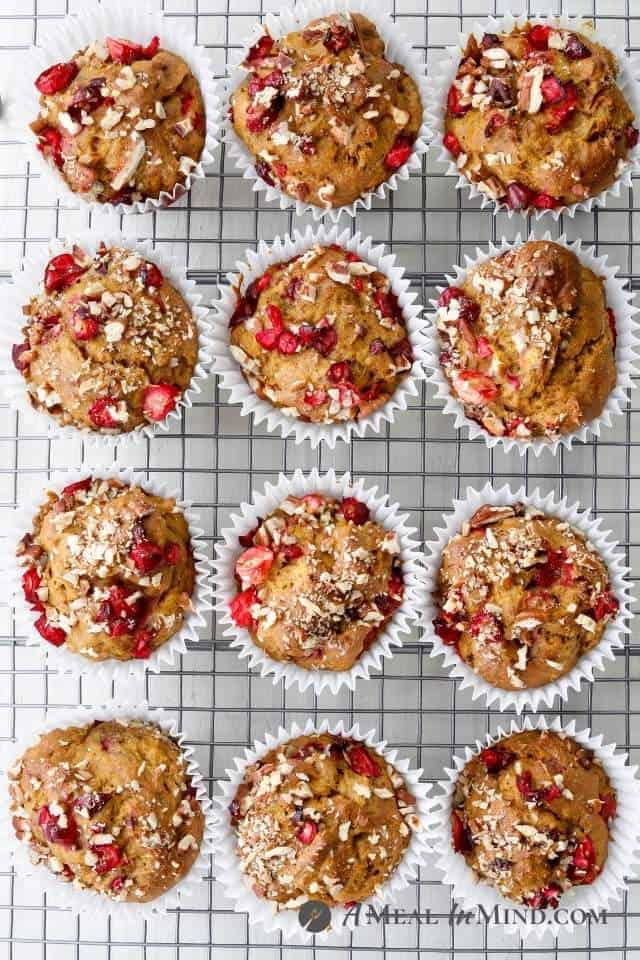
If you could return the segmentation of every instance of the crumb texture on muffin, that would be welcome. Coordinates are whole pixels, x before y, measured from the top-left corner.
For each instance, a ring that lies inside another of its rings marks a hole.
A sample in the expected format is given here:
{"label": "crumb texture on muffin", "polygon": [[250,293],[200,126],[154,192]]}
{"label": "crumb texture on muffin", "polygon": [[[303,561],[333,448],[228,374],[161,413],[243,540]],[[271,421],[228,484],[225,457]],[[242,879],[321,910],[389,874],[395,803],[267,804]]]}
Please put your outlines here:
{"label": "crumb texture on muffin", "polygon": [[266,182],[301,201],[328,208],[346,205],[375,189],[409,160],[422,120],[422,105],[417,85],[401,65],[385,60],[385,45],[374,24],[361,14],[332,14],[309,23],[305,29],[275,40],[266,32],[249,51],[242,65],[249,74],[231,97],[231,116],[235,130],[255,159],[256,173]]}
{"label": "crumb texture on muffin", "polygon": [[99,40],[76,52],[70,62],[53,64],[34,81],[40,96],[40,113],[30,126],[38,138],[38,149],[59,171],[69,188],[86,199],[115,204],[159,198],[162,192],[172,193],[175,187],[183,184],[198,162],[204,146],[206,129],[205,109],[199,84],[185,61],[160,46],[157,36],[145,47],[129,41],[110,38]]}
{"label": "crumb texture on muffin", "polygon": [[309,493],[302,498],[288,497],[253,530],[241,538],[241,546],[246,548],[236,560],[235,573],[240,591],[230,603],[230,613],[236,624],[249,630],[253,640],[273,659],[292,662],[306,670],[348,670],[379,637],[402,601],[404,588],[399,544],[396,534],[371,519],[367,505],[351,497],[341,500]]}
{"label": "crumb texture on muffin", "polygon": [[165,499],[114,479],[87,479],[66,486],[59,494],[51,492],[33,520],[32,530],[23,537],[17,549],[18,559],[24,570],[22,581],[24,598],[37,616],[35,627],[45,641],[94,661],[145,659],[177,633],[192,605],[191,599],[195,584],[195,569],[187,520],[173,498]]}
{"label": "crumb texture on muffin", "polygon": [[188,304],[155,264],[130,249],[100,245],[93,257],[76,245],[72,251],[56,255],[45,268],[42,288],[22,309],[28,320],[23,328],[24,341],[13,346],[13,363],[24,378],[30,404],[64,425],[110,434],[125,433],[166,418],[190,384],[197,362],[199,347],[198,329]]}
{"label": "crumb texture on muffin", "polygon": [[44,865],[61,880],[81,889],[93,890],[114,900],[141,903],[155,900],[186,876],[198,855],[204,832],[205,818],[187,770],[188,764],[177,742],[152,723],[126,719],[96,722],[83,726],[56,729],[44,735],[18,759],[9,772],[10,810],[16,837],[28,846],[32,862]]}
{"label": "crumb texture on muffin", "polygon": [[308,900],[319,900],[332,906],[353,904],[371,896],[393,874],[410,842],[412,831],[420,829],[413,796],[407,789],[402,775],[375,750],[359,741],[329,734],[315,734],[297,737],[272,750],[247,769],[230,806],[231,823],[236,833],[236,850],[245,881],[257,896],[270,900],[280,909],[294,909]]}
{"label": "crumb texture on muffin", "polygon": [[386,404],[413,366],[413,351],[402,310],[387,277],[357,255],[335,245],[327,247],[317,245],[290,260],[272,264],[265,273],[250,283],[242,296],[238,291],[238,302],[230,321],[230,350],[255,394],[296,419],[319,423],[331,423],[360,420]]}
{"label": "crumb texture on muffin", "polygon": [[605,562],[581,532],[567,522],[521,504],[509,506],[481,506],[464,528],[450,540],[443,551],[436,602],[440,610],[433,627],[445,644],[452,647],[473,670],[494,687],[515,690],[542,686],[567,674],[587,652],[599,644],[607,626],[617,615],[619,603],[612,590]]}
{"label": "crumb texture on muffin", "polygon": [[551,209],[580,202],[610,187],[626,167],[629,152],[638,142],[635,118],[617,81],[618,69],[613,53],[586,35],[547,25],[526,24],[509,33],[484,35],[480,43],[471,35],[447,98],[444,142],[461,172],[488,198],[505,202],[511,209]]}
{"label": "crumb texture on muffin", "polygon": [[563,733],[533,730],[509,736],[484,749],[464,766],[457,780],[452,800],[452,844],[455,851],[462,854],[480,881],[493,887],[509,900],[535,908],[557,907],[561,895],[573,886],[592,884],[601,872],[608,856],[609,823],[616,814],[616,794],[603,767],[593,753]]}
{"label": "crumb texture on muffin", "polygon": [[471,268],[462,285],[446,288],[438,302],[436,324],[442,347],[441,364],[454,396],[464,405],[465,414],[493,435],[525,440],[536,436],[551,440],[574,432],[600,415],[616,382],[616,317],[607,303],[604,282],[567,247],[548,241],[531,241]]}

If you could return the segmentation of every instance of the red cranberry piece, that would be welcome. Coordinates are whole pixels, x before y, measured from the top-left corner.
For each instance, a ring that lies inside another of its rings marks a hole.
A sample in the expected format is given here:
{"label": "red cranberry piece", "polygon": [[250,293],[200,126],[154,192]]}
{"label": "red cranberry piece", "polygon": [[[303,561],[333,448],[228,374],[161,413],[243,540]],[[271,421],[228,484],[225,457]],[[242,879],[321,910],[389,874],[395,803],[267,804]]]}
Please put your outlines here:
{"label": "red cranberry piece", "polygon": [[393,171],[397,170],[405,164],[411,155],[413,148],[413,141],[408,137],[404,135],[400,135],[396,139],[393,145],[386,155],[384,159],[386,166]]}
{"label": "red cranberry piece", "polygon": [[370,512],[368,506],[364,503],[352,497],[344,498],[341,505],[342,513],[345,519],[359,526],[364,524],[369,520]]}
{"label": "red cranberry piece", "polygon": [[148,659],[151,655],[153,651],[153,642],[155,635],[152,631],[143,629],[138,632],[134,639],[134,643],[132,652],[135,659]]}
{"label": "red cranberry piece", "polygon": [[143,539],[134,544],[129,555],[138,571],[144,574],[149,573],[157,569],[162,563],[164,559],[164,554],[161,548],[151,540]]}
{"label": "red cranberry piece", "polygon": [[562,796],[562,790],[555,783],[539,791],[539,798],[543,800],[544,802],[549,803],[557,799]]}
{"label": "red cranberry piece", "polygon": [[575,33],[570,33],[567,38],[564,52],[567,57],[572,60],[580,60],[590,57],[592,54],[591,50],[585,45]]}
{"label": "red cranberry piece", "polygon": [[68,848],[74,848],[78,846],[78,829],[76,821],[71,812],[66,812],[62,815],[67,819],[63,826],[60,825],[61,818],[52,814],[49,806],[44,805],[39,812],[38,823],[49,843],[58,843]]}
{"label": "red cranberry piece", "polygon": [[607,618],[616,616],[619,608],[619,602],[613,593],[608,591],[600,594],[596,599],[594,610],[594,619],[599,622]]}
{"label": "red cranberry piece", "polygon": [[125,880],[126,878],[122,875],[117,876],[111,881],[110,888],[114,893],[118,893],[124,886]]}
{"label": "red cranberry piece", "polygon": [[640,137],[640,132],[634,125],[629,125],[625,131],[625,136],[626,142],[628,149],[632,149],[638,144]]}
{"label": "red cranberry piece", "polygon": [[262,276],[258,278],[254,281],[256,290],[258,294],[262,292],[269,287],[272,281],[272,276],[269,272],[265,272]]}
{"label": "red cranberry piece", "polygon": [[498,35],[490,33],[485,33],[482,38],[481,45],[482,49],[488,49],[496,47],[502,46],[501,40]]}
{"label": "red cranberry piece", "polygon": [[51,259],[46,267],[44,279],[45,291],[49,293],[61,290],[73,284],[78,278],[84,274],[86,267],[79,265],[71,254],[67,253],[63,253]]}
{"label": "red cranberry piece", "polygon": [[493,349],[489,341],[484,336],[479,336],[476,341],[476,351],[479,357],[483,358],[487,358],[493,355]]}
{"label": "red cranberry piece", "polygon": [[64,158],[62,154],[62,135],[61,131],[53,127],[45,127],[38,135],[38,140],[37,149],[46,157],[52,159],[56,166],[60,169],[64,163]]}
{"label": "red cranberry piece", "polygon": [[437,636],[442,640],[445,645],[457,648],[461,633],[457,630],[442,617],[438,617],[433,620],[434,630]]}
{"label": "red cranberry piece", "polygon": [[591,884],[595,878],[596,873],[595,864],[596,860],[593,842],[589,836],[585,836],[577,845],[575,849],[570,867],[572,875],[583,884]]}
{"label": "red cranberry piece", "polygon": [[554,75],[550,75],[545,77],[541,84],[541,90],[545,103],[556,103],[560,101],[565,97],[566,93],[564,85]]}
{"label": "red cranberry piece", "polygon": [[503,114],[496,112],[491,115],[485,127],[485,135],[488,137],[492,137],[496,132],[499,129],[503,126],[508,123],[508,117]]}
{"label": "red cranberry piece", "polygon": [[88,491],[92,483],[92,477],[88,477],[81,480],[65,486],[61,492],[61,496],[70,496],[74,495],[78,492],[84,492]]}
{"label": "red cranberry piece", "polygon": [[449,112],[456,117],[462,117],[470,108],[470,104],[464,105],[461,102],[461,94],[458,88],[454,85],[452,85],[449,90],[447,98],[447,107]]}
{"label": "red cranberry piece", "polygon": [[498,643],[502,641],[504,637],[503,629],[502,625],[495,615],[483,609],[472,616],[469,626],[471,634],[475,637],[481,636],[488,642],[494,642]]}
{"label": "red cranberry piece", "polygon": [[540,24],[532,27],[527,36],[529,45],[532,49],[540,51],[548,49],[549,38],[551,31],[551,27]]}
{"label": "red cranberry piece", "polygon": [[538,209],[554,209],[562,205],[562,201],[547,194],[543,193],[539,193],[534,195],[531,202],[534,207]]}
{"label": "red cranberry piece", "polygon": [[316,145],[311,137],[307,135],[303,135],[296,144],[303,155],[312,156],[317,153]]}
{"label": "red cranberry piece", "polygon": [[304,403],[309,406],[314,407],[322,406],[328,399],[327,391],[321,388],[318,388],[311,391],[306,391],[304,398]]}
{"label": "red cranberry piece", "polygon": [[380,772],[379,766],[364,747],[360,746],[353,746],[345,751],[345,757],[352,770],[360,775],[374,778],[379,776]]}
{"label": "red cranberry piece", "polygon": [[369,351],[371,355],[377,355],[382,353],[386,351],[386,347],[384,343],[381,339],[377,338],[371,342],[369,347]]}
{"label": "red cranberry piece", "polygon": [[304,555],[304,549],[298,544],[286,544],[278,551],[285,562],[290,562]]}
{"label": "red cranberry piece", "polygon": [[43,71],[36,79],[35,85],[39,92],[45,95],[52,95],[66,89],[77,75],[79,68],[75,61],[64,63],[58,63]]}
{"label": "red cranberry piece", "polygon": [[546,588],[550,586],[560,578],[563,564],[565,564],[567,556],[565,548],[554,550],[547,544],[547,557],[545,562],[536,572],[534,579],[534,586],[539,587]]}
{"label": "red cranberry piece", "polygon": [[296,352],[298,345],[297,337],[292,333],[288,331],[285,331],[279,334],[277,343],[278,351],[284,355],[290,355]]}
{"label": "red cranberry piece", "polygon": [[277,347],[280,334],[278,330],[271,328],[258,331],[255,335],[256,340],[263,349],[270,351],[273,350]]}
{"label": "red cranberry piece", "polygon": [[91,315],[87,306],[82,304],[75,309],[70,322],[71,331],[74,337],[78,341],[87,341],[94,338],[98,335],[100,329],[97,319]]}
{"label": "red cranberry piece", "polygon": [[179,388],[174,385],[165,383],[153,384],[146,387],[143,394],[143,411],[146,417],[151,420],[157,422],[164,420],[169,413],[175,408],[177,400],[180,394]]}
{"label": "red cranberry piece", "polygon": [[329,326],[324,328],[316,328],[312,342],[312,347],[323,356],[326,357],[330,354],[337,344],[338,338],[337,332],[333,326]]}
{"label": "red cranberry piece", "polygon": [[255,160],[255,170],[257,175],[270,186],[275,186],[275,181],[271,173],[270,165],[262,159]]}
{"label": "red cranberry piece", "polygon": [[491,79],[489,86],[488,94],[493,102],[502,106],[510,106],[513,101],[513,96],[511,86],[505,81],[495,77]]}
{"label": "red cranberry piece", "polygon": [[76,810],[85,811],[90,818],[103,809],[110,799],[112,794],[105,792],[101,793],[92,792],[81,796],[75,800],[73,805]]}
{"label": "red cranberry piece", "polygon": [[297,839],[304,845],[310,845],[315,838],[318,832],[318,826],[313,820],[305,820],[296,834]]}
{"label": "red cranberry piece", "polygon": [[520,378],[516,375],[510,372],[506,372],[505,377],[507,381],[512,388],[517,391],[521,389],[521,383]]}
{"label": "red cranberry piece", "polygon": [[229,605],[231,616],[236,625],[245,628],[251,628],[254,623],[251,613],[251,608],[259,602],[256,587],[251,587],[239,593],[232,599]]}
{"label": "red cranberry piece", "polygon": [[97,874],[102,875],[111,871],[121,864],[123,860],[123,855],[121,849],[115,844],[109,843],[107,844],[94,844],[91,849],[98,859],[94,867]]}
{"label": "red cranberry piece", "polygon": [[141,265],[138,272],[143,285],[147,288],[151,287],[158,288],[162,286],[164,280],[163,275],[157,266],[149,261],[145,261]]}
{"label": "red cranberry piece", "polygon": [[530,205],[532,196],[532,192],[522,184],[516,182],[512,182],[507,186],[506,202],[509,207],[514,210],[524,209]]}
{"label": "red cranberry piece", "polygon": [[538,796],[537,792],[532,785],[532,776],[530,771],[525,771],[525,772],[516,776],[516,785],[523,798],[528,801],[537,800]]}
{"label": "red cranberry piece", "polygon": [[252,64],[269,56],[271,53],[275,42],[273,38],[267,34],[264,34],[259,40],[258,42],[251,47],[245,59],[245,63]]}
{"label": "red cranberry piece", "polygon": [[41,585],[41,577],[39,572],[36,567],[30,567],[22,574],[22,587],[25,600],[40,612],[44,612],[44,607],[38,596],[37,592]]}
{"label": "red cranberry piece", "polygon": [[325,34],[322,42],[327,49],[336,54],[347,48],[351,44],[352,32],[346,26],[340,25],[328,30]]}
{"label": "red cranberry piece", "polygon": [[352,371],[349,363],[345,361],[337,362],[331,365],[327,374],[330,381],[334,383],[347,382],[352,382]]}
{"label": "red cranberry piece", "polygon": [[516,756],[510,751],[494,747],[487,747],[480,753],[480,757],[484,763],[489,773],[495,773],[501,771],[511,763]]}
{"label": "red cranberry piece", "polygon": [[154,36],[148,45],[144,46],[122,39],[107,38],[106,42],[109,53],[113,61],[126,65],[130,65],[135,59],[152,59],[158,51],[160,42],[159,37]]}
{"label": "red cranberry piece", "polygon": [[452,841],[454,852],[458,853],[462,853],[471,851],[473,847],[473,841],[469,830],[457,812],[453,811],[451,815]]}
{"label": "red cranberry piece", "polygon": [[182,554],[182,548],[180,544],[176,542],[172,542],[165,547],[164,556],[165,563],[170,566],[175,566],[181,558]]}
{"label": "red cranberry piece", "polygon": [[30,345],[26,342],[21,344],[14,344],[12,347],[12,361],[16,369],[21,372],[28,368],[29,364],[29,359],[25,356],[30,349]]}
{"label": "red cranberry piece", "polygon": [[526,902],[528,906],[534,909],[543,909],[547,907],[557,908],[559,904],[559,898],[562,893],[562,889],[556,884],[552,883],[527,898]]}
{"label": "red cranberry piece", "polygon": [[87,85],[76,90],[73,96],[68,112],[76,122],[80,121],[83,112],[88,113],[92,113],[102,105],[105,101],[102,90],[106,82],[106,77],[96,77],[90,81]]}
{"label": "red cranberry piece", "polygon": [[66,641],[67,636],[64,630],[49,623],[44,612],[34,623],[35,628],[45,641],[55,646],[62,646]]}
{"label": "red cranberry piece", "polygon": [[616,795],[612,793],[608,794],[604,794],[600,795],[601,807],[599,812],[601,817],[607,822],[616,816],[617,810],[617,802]]}
{"label": "red cranberry piece", "polygon": [[456,135],[449,131],[444,135],[443,141],[445,148],[452,154],[454,158],[458,157],[462,151],[460,143]]}
{"label": "red cranberry piece", "polygon": [[450,286],[442,292],[437,302],[437,307],[444,307],[448,306],[452,299],[456,299],[458,300],[466,295],[462,289],[455,286]]}
{"label": "red cranberry piece", "polygon": [[565,87],[565,95],[561,101],[549,108],[549,112],[551,119],[546,125],[547,132],[554,133],[561,129],[574,111],[575,111],[578,99],[575,84],[569,83]]}
{"label": "red cranberry piece", "polygon": [[402,311],[399,304],[397,296],[390,290],[385,291],[377,290],[373,296],[374,301],[377,307],[385,318],[391,318],[397,321],[402,318]]}

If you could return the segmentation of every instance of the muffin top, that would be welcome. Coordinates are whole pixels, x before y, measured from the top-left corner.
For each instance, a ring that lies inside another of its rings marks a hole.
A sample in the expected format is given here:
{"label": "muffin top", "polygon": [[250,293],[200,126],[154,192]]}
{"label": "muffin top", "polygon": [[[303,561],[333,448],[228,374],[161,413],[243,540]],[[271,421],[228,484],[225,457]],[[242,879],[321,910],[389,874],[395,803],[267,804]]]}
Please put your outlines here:
{"label": "muffin top", "polygon": [[568,673],[584,654],[600,643],[608,623],[616,617],[619,604],[612,590],[606,564],[582,533],[565,521],[517,503],[510,506],[485,505],[478,510],[460,532],[452,538],[444,549],[439,574],[437,602],[440,610],[434,624],[436,634],[489,684],[504,689],[515,690],[543,686]]}
{"label": "muffin top", "polygon": [[328,208],[346,205],[375,189],[408,161],[422,121],[422,104],[417,86],[401,65],[385,60],[385,44],[373,23],[360,14],[332,14],[309,23],[305,29],[275,40],[266,32],[249,51],[242,65],[249,75],[231,97],[231,116],[235,130],[255,159],[256,173],[266,182],[301,201]]}
{"label": "muffin top", "polygon": [[392,875],[410,842],[411,831],[421,828],[414,810],[415,798],[406,788],[402,775],[375,750],[358,741],[324,733],[297,737],[272,750],[247,768],[230,807],[231,822],[236,834],[236,849],[245,881],[257,896],[273,901],[279,909],[294,909],[310,899],[333,905],[349,906],[370,896]]}
{"label": "muffin top", "polygon": [[204,816],[187,770],[187,762],[178,744],[154,724],[132,720],[115,720],[57,729],[45,734],[17,760],[9,772],[10,809],[16,837],[28,845],[32,862],[45,864],[60,880],[101,893],[115,900],[139,903],[151,901],[161,896],[187,874],[198,855],[204,832]]}
{"label": "muffin top", "polygon": [[197,361],[199,346],[198,330],[189,305],[155,265],[131,250],[101,245],[93,257],[75,245],[72,253],[60,253],[47,264],[42,289],[22,309],[29,320],[23,328],[24,342],[13,346],[13,363],[25,379],[29,400],[35,408],[45,411],[63,425],[112,434],[130,432],[150,422],[162,421],[174,408],[191,381]]}
{"label": "muffin top", "polygon": [[47,499],[34,518],[32,530],[23,537],[17,549],[18,561],[25,568],[22,579],[24,597],[38,617],[34,625],[44,640],[95,661],[145,659],[181,629],[185,613],[190,611],[195,581],[195,569],[187,521],[173,498],[164,499],[114,479],[87,478],[64,487],[60,494],[49,491]]}
{"label": "muffin top", "polygon": [[71,190],[93,201],[129,204],[149,198],[157,199],[163,191],[170,193],[187,178],[199,161],[205,141],[206,125],[205,110],[199,85],[187,64],[179,56],[160,48],[159,37],[154,37],[146,47],[121,39],[97,40],[75,54],[69,62],[56,64],[45,70],[34,82],[40,94],[40,113],[30,127],[37,136],[39,151],[57,168]]}
{"label": "muffin top", "polygon": [[519,438],[541,437],[550,440],[571,433],[600,415],[616,382],[615,350],[616,328],[614,312],[608,308],[603,280],[582,264],[573,252],[558,244],[547,241],[531,241],[472,268],[461,286],[448,287],[439,298],[436,323],[443,348],[440,360],[454,396],[463,404],[466,416],[479,422],[491,435]]}
{"label": "muffin top", "polygon": [[593,883],[602,870],[608,854],[609,822],[616,814],[616,795],[605,771],[594,754],[563,733],[530,730],[503,739],[483,750],[466,764],[458,777],[452,799],[452,841],[455,852],[462,853],[479,880],[495,888],[507,899],[535,908],[556,907],[563,892],[574,886]]}
{"label": "muffin top", "polygon": [[504,35],[485,34],[481,42],[470,38],[447,99],[444,144],[456,160],[457,168],[487,197],[504,202],[513,209],[536,208],[542,210],[578,203],[607,189],[623,171],[630,151],[639,141],[633,113],[616,81],[618,69],[613,53],[587,36],[559,28],[527,23]]}
{"label": "muffin top", "polygon": [[240,295],[230,322],[230,350],[254,392],[289,416],[306,421],[325,423],[353,421],[367,416],[387,402],[413,365],[413,353],[401,307],[387,277],[357,255],[335,245],[328,247],[316,246],[288,261],[273,264]]}
{"label": "muffin top", "polygon": [[253,530],[241,538],[240,545],[246,548],[236,561],[235,572],[240,591],[230,603],[231,615],[236,624],[249,630],[255,643],[273,659],[292,662],[307,670],[348,670],[378,638],[402,601],[404,589],[399,543],[395,534],[371,519],[367,505],[351,497],[341,500],[314,493],[300,498],[289,496]]}

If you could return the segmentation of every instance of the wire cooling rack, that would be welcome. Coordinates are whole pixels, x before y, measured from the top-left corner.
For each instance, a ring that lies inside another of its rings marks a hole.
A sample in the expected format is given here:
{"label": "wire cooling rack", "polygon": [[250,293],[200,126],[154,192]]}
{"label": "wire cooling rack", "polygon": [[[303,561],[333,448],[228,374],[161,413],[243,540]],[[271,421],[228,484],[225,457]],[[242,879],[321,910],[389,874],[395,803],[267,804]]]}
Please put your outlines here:
{"label": "wire cooling rack", "polygon": [[[219,394],[214,381],[171,432],[117,459],[171,482],[199,511],[210,549],[238,503],[269,480],[296,467],[347,470],[380,487],[408,511],[426,541],[453,497],[487,479],[555,491],[592,508],[625,546],[632,566],[640,549],[640,487],[632,482],[640,462],[638,399],[603,437],[552,457],[506,455],[456,433],[427,386],[395,424],[335,451],[296,446],[255,427]],[[392,742],[435,782],[452,755],[505,719],[458,691],[416,636],[353,694],[299,694],[250,673],[213,623],[174,668],[149,677],[137,690],[45,673],[40,649],[26,646],[4,606],[0,607],[0,738],[7,742],[26,727],[36,727],[46,711],[102,702],[111,696],[144,698],[173,712],[194,749],[210,789],[247,745],[282,723],[324,718],[354,720]],[[0,960],[276,960],[386,956],[403,960],[417,957],[503,960],[510,957],[620,959],[640,952],[640,885],[634,883],[605,926],[580,926],[572,935],[521,945],[517,939],[483,926],[449,926],[450,893],[427,868],[400,900],[406,910],[431,911],[438,925],[365,926],[315,946],[297,946],[248,926],[246,916],[234,914],[211,873],[190,906],[154,923],[94,922],[55,908],[14,874],[3,853],[0,862]],[[7,282],[19,259],[52,238],[90,227],[97,234],[115,228],[132,238],[149,238],[184,262],[208,302],[245,249],[307,222],[261,201],[219,150],[215,166],[182,203],[159,213],[122,218],[108,213],[92,216],[59,203],[25,161],[20,145],[8,139],[0,120],[0,278]],[[421,172],[368,212],[360,213],[352,227],[389,245],[409,274],[423,304],[451,266],[480,245],[528,229],[522,217],[497,217],[462,198],[433,156],[427,156]],[[636,636],[597,680],[570,698],[560,715],[592,728],[640,759],[640,647]],[[24,497],[43,488],[51,470],[83,462],[82,442],[49,442],[26,420],[0,405],[0,524]],[[551,231],[592,242],[616,264],[635,290],[640,286],[640,181],[604,210],[563,221]],[[380,10],[392,14],[434,65],[462,27],[507,8],[489,0],[379,0]],[[238,47],[257,16],[279,5],[250,0],[166,0],[165,12],[190,27],[195,41],[209,48],[216,75],[223,75],[227,48]],[[45,41],[51,22],[68,11],[63,0],[0,0],[0,87],[10,89],[12,73],[21,69],[21,51],[35,41]],[[593,14],[605,37],[633,52],[640,52],[640,0],[550,0],[526,11]]]}

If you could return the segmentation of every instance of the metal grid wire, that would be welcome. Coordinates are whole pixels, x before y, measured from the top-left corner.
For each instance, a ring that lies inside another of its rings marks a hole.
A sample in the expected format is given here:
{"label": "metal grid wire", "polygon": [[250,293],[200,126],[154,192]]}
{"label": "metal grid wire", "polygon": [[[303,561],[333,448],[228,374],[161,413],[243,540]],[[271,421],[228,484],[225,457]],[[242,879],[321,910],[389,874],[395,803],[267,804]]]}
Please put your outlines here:
{"label": "metal grid wire", "polygon": [[[210,549],[235,506],[270,479],[297,467],[348,470],[381,488],[410,513],[423,539],[468,485],[491,480],[551,489],[594,509],[624,545],[632,566],[640,548],[640,489],[631,483],[640,462],[638,399],[603,437],[555,457],[506,455],[456,433],[427,386],[395,424],[333,452],[285,442],[259,428],[223,400],[214,381],[171,432],[117,459],[173,483],[199,512]],[[100,703],[117,694],[139,697],[173,712],[195,751],[210,790],[244,747],[281,723],[326,717],[360,722],[363,730],[374,728],[436,781],[453,753],[499,724],[501,716],[458,690],[415,635],[380,672],[341,696],[287,691],[249,672],[213,623],[174,668],[149,676],[137,690],[45,673],[40,649],[27,647],[4,606],[0,607],[0,738],[6,742],[41,720],[45,710]],[[189,907],[153,923],[96,922],[70,916],[30,890],[4,859],[0,864],[0,960],[90,960],[241,960],[336,957],[451,958],[623,958],[640,952],[640,885],[634,883],[605,926],[581,927],[571,935],[521,946],[517,939],[483,927],[449,926],[450,893],[427,868],[400,900],[403,908],[433,911],[439,924],[365,927],[313,947],[296,946],[248,925],[246,916],[234,914],[211,873]],[[208,302],[246,248],[305,223],[259,199],[219,150],[215,166],[182,203],[159,213],[121,218],[111,212],[89,217],[48,194],[17,143],[3,135],[0,118],[0,278],[6,282],[20,259],[53,236],[72,236],[77,229],[121,229],[125,237],[148,238],[183,261]],[[427,156],[421,172],[371,211],[360,213],[352,227],[388,244],[410,276],[424,304],[451,265],[487,242],[528,229],[523,218],[494,217],[460,196],[433,156]],[[560,712],[564,720],[574,717],[640,758],[640,647],[636,636],[597,680],[572,697]],[[0,427],[0,522],[29,493],[42,490],[51,470],[83,462],[81,441],[48,442],[27,420],[2,408]],[[390,12],[434,64],[461,30],[487,14],[506,11],[499,0],[379,0],[380,12]],[[640,287],[639,181],[604,210],[564,221],[553,231],[592,242],[615,263],[634,288]],[[216,74],[223,75],[227,49],[238,47],[258,15],[279,6],[255,0],[166,0],[165,13],[179,18],[210,51]],[[5,90],[26,46],[45,41],[52,20],[67,12],[64,0],[0,0],[0,74]],[[624,0],[550,0],[526,11],[593,14],[605,38],[640,52],[640,1]]]}

